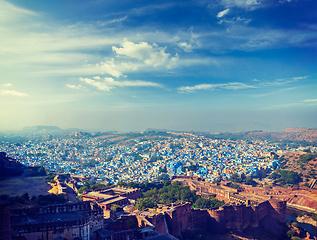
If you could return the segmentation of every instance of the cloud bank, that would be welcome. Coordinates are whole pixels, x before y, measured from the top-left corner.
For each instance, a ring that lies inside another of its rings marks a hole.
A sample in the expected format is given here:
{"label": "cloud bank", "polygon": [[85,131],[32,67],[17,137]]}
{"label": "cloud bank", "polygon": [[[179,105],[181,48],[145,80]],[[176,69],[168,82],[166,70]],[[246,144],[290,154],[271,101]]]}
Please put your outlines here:
{"label": "cloud bank", "polygon": [[20,92],[13,90],[1,90],[0,95],[7,96],[11,96],[24,97],[28,97],[29,95],[25,93]]}
{"label": "cloud bank", "polygon": [[157,87],[161,88],[163,86],[162,85],[157,83],[146,81],[137,80],[131,81],[117,81],[110,77],[106,77],[102,79],[98,76],[93,79],[80,77],[79,80],[98,89],[98,90],[105,91],[109,91],[117,87]]}
{"label": "cloud bank", "polygon": [[198,90],[211,90],[222,89],[233,90],[237,90],[251,88],[256,88],[255,86],[249,85],[239,82],[230,82],[232,83],[220,84],[200,84],[192,86],[183,86],[177,89],[181,92],[192,92]]}

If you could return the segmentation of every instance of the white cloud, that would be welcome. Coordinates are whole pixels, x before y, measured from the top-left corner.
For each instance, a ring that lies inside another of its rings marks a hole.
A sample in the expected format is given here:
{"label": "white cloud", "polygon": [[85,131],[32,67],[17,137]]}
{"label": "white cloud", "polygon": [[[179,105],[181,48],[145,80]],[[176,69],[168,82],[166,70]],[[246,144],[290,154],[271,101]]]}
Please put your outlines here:
{"label": "white cloud", "polygon": [[317,99],[305,99],[307,100],[303,100],[302,102],[317,102]]}
{"label": "white cloud", "polygon": [[138,70],[150,71],[156,70],[160,70],[163,68],[169,69],[177,67],[178,58],[178,54],[175,54],[175,57],[171,57],[170,53],[165,53],[166,47],[160,47],[154,43],[152,45],[146,42],[135,43],[124,39],[124,41],[121,45],[121,47],[112,46],[112,50],[117,54],[117,58],[106,58],[106,60],[97,65],[101,67],[102,73],[106,73],[117,78],[122,77],[127,77],[126,73],[131,72]]}
{"label": "white cloud", "polygon": [[230,10],[228,9],[230,8],[226,9],[222,11],[217,14],[217,18],[221,18],[227,14],[228,14]]}
{"label": "white cloud", "polygon": [[[102,28],[98,25],[80,23],[73,25],[44,24],[46,20],[43,15],[34,13],[23,9],[17,8],[10,4],[6,16],[13,16],[18,15],[21,20],[18,25],[9,22],[1,27],[0,47],[0,52],[6,60],[0,64],[13,73],[16,66],[20,66],[20,74],[52,75],[65,76],[83,76],[96,75],[104,73],[117,78],[126,76],[129,72],[140,71],[160,71],[179,67],[184,63],[197,62],[203,58],[199,57],[193,61],[177,55],[172,56],[170,47],[177,51],[180,47],[186,52],[191,52],[198,48],[214,53],[222,53],[233,50],[251,51],[261,49],[313,43],[314,35],[301,32],[250,28],[243,25],[230,28],[230,34],[225,31],[204,31],[194,34],[192,28],[186,31],[168,32],[159,31],[145,27],[134,28],[130,30],[124,29]],[[125,36],[131,41],[127,40],[120,45],[119,44]],[[249,21],[238,17],[235,21]],[[112,21],[125,20],[116,18]],[[115,52],[119,57],[113,57]],[[153,43],[158,42],[160,47]],[[113,46],[114,53],[110,52]]]}
{"label": "white cloud", "polygon": [[157,83],[145,81],[140,80],[136,80],[134,81],[123,81],[119,83],[118,81],[118,83],[120,86],[125,87],[125,86],[130,87],[128,86],[133,87],[160,87],[161,89],[162,85]]}
{"label": "white cloud", "polygon": [[235,16],[233,19],[235,21],[242,22],[246,24],[247,24],[253,20],[251,19],[241,18],[240,16],[236,18]]}
{"label": "white cloud", "polygon": [[251,11],[256,9],[260,7],[261,7],[262,2],[257,0],[221,0],[221,4],[228,8],[233,7],[243,8],[247,10],[251,10]]}
{"label": "white cloud", "polygon": [[10,83],[5,83],[1,86],[6,87],[11,87],[13,85]]}
{"label": "white cloud", "polygon": [[307,79],[308,77],[309,76],[306,76],[302,77],[293,77],[292,79],[296,81],[298,80]]}
{"label": "white cloud", "polygon": [[117,78],[121,76],[126,77],[123,73],[123,72],[130,71],[134,71],[138,69],[139,66],[140,68],[140,64],[129,62],[125,62],[115,61],[114,58],[111,58],[111,59],[104,62],[101,62],[100,64],[102,72],[108,73],[109,74]]}
{"label": "white cloud", "polygon": [[[104,81],[98,81],[87,78],[80,78],[79,77],[80,81],[84,82],[89,85],[93,86],[100,90],[105,91],[110,91],[110,90],[115,88],[116,87],[161,87],[163,86],[157,83],[146,81],[137,80],[131,81],[117,81],[110,77],[106,77],[102,80]],[[98,76],[93,78],[96,79],[100,80],[101,78]]]}
{"label": "white cloud", "polygon": [[185,41],[178,42],[177,45],[178,47],[183,49],[186,52],[190,52],[195,48],[201,47],[200,46],[200,44],[198,40],[199,36],[198,35],[193,33],[193,27],[189,28],[189,29],[187,34],[181,34],[176,38],[184,39]]}
{"label": "white cloud", "polygon": [[85,89],[86,91],[86,88],[81,85],[78,85],[66,84],[66,87],[73,89],[79,89],[77,90],[81,89]]}
{"label": "white cloud", "polygon": [[0,93],[0,95],[7,96],[13,96],[24,97],[28,97],[29,95],[25,93],[20,92],[13,90],[2,90]]}
{"label": "white cloud", "polygon": [[17,7],[5,1],[0,1],[0,22],[4,22],[12,23],[13,21],[17,21],[29,16],[34,16],[37,14],[33,12],[28,10]]}
{"label": "white cloud", "polygon": [[305,79],[309,76],[306,76],[302,77],[295,77],[291,78],[277,79],[276,80],[271,82],[269,81],[260,81],[260,85],[267,86],[276,86],[292,83],[297,82],[299,80]]}
{"label": "white cloud", "polygon": [[111,87],[109,87],[106,83],[97,81],[87,78],[83,78],[79,77],[80,81],[84,82],[89,85],[93,86],[100,90],[105,91],[109,91],[113,88]]}
{"label": "white cloud", "polygon": [[181,92],[192,92],[196,90],[211,90],[220,89],[237,90],[251,88],[255,88],[257,87],[253,86],[238,82],[231,82],[233,83],[219,84],[200,84],[192,86],[183,86],[177,89]]}
{"label": "white cloud", "polygon": [[290,3],[292,1],[290,0],[281,0],[278,2],[282,4],[286,2]]}
{"label": "white cloud", "polygon": [[138,44],[136,44],[125,39],[123,43],[121,44],[122,48],[118,48],[114,46],[113,45],[112,50],[117,53],[115,54],[121,55],[125,55],[139,60],[144,62],[145,64],[150,65],[156,67],[162,65],[166,63],[170,55],[170,54],[165,52],[166,48],[161,48],[156,45],[157,44],[150,45],[150,44],[146,42],[142,42]]}
{"label": "white cloud", "polygon": [[205,32],[201,32],[199,35],[199,41],[201,42],[201,46],[205,49],[215,53],[225,53],[229,51],[236,50],[250,52],[257,50],[283,48],[292,46],[296,47],[301,46],[311,46],[315,47],[315,44],[316,34],[306,30],[286,30],[270,28],[258,28],[247,26],[248,19],[243,22],[232,19],[229,21],[222,19],[223,22],[234,23],[228,27],[229,31],[224,28],[220,30]]}
{"label": "white cloud", "polygon": [[289,103],[277,105],[274,105],[262,108],[263,109],[278,109],[283,108],[300,107],[314,107],[314,109],[317,105],[317,99],[307,99],[300,102],[290,103]]}
{"label": "white cloud", "polygon": [[186,43],[188,42],[180,42],[179,41],[178,46],[184,50],[186,52],[191,52],[193,47],[191,46],[193,45]]}
{"label": "white cloud", "polygon": [[103,26],[101,27],[115,23],[121,22],[127,19],[128,17],[129,16],[124,16],[124,17],[116,19],[114,19],[107,21],[102,22],[100,21],[98,22],[100,26]]}
{"label": "white cloud", "polygon": [[293,88],[288,88],[282,89],[275,91],[267,92],[263,94],[252,95],[254,96],[252,97],[266,97],[268,96],[280,94],[284,92],[289,91],[296,89],[295,87],[291,87]]}

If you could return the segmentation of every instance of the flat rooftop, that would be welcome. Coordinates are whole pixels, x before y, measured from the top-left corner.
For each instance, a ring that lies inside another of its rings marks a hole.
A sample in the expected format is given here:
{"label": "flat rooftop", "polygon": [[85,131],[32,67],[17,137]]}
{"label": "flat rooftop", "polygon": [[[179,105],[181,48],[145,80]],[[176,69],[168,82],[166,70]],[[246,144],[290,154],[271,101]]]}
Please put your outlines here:
{"label": "flat rooftop", "polygon": [[126,197],[116,196],[116,197],[111,198],[113,199],[107,199],[99,201],[98,202],[98,203],[108,205],[106,204],[111,204],[119,201],[127,199]]}
{"label": "flat rooftop", "polygon": [[100,198],[107,200],[105,199],[110,199],[115,197],[117,197],[112,195],[96,192],[87,192],[89,193],[85,194],[85,196],[88,196]]}
{"label": "flat rooftop", "polygon": [[205,184],[205,185],[198,181],[193,180],[192,182],[197,186],[205,187],[209,187],[222,190],[233,193],[235,193],[235,191],[230,189],[230,187],[218,185],[216,185],[209,183]]}
{"label": "flat rooftop", "polygon": [[136,189],[125,188],[121,188],[116,186],[117,187],[112,187],[104,191],[111,190],[112,190],[116,192],[117,190],[117,192],[121,192],[130,193],[136,190]]}

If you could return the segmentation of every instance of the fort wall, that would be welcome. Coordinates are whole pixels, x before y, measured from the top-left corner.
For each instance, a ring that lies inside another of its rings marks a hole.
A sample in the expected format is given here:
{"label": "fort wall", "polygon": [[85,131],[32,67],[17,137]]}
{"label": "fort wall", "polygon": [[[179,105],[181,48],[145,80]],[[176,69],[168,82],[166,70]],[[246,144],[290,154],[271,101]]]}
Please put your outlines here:
{"label": "fort wall", "polygon": [[169,233],[177,237],[179,237],[179,233],[184,230],[192,228],[192,221],[191,216],[192,218],[191,209],[191,204],[189,203],[183,203],[185,204],[180,204],[176,207],[172,206],[172,209],[165,212],[165,217],[168,228]]}
{"label": "fort wall", "polygon": [[[52,240],[58,237],[62,237],[71,240],[76,238],[87,239],[94,237],[95,231],[103,228],[103,212],[98,206],[91,202],[77,202],[79,203],[52,205],[37,208],[21,209],[11,210],[11,217],[24,219],[31,215],[34,220],[25,222],[21,221],[11,225],[11,229],[12,235],[16,237],[23,236],[28,240],[37,239],[45,239]],[[53,217],[52,220],[43,220],[42,216],[46,216],[70,213],[74,213],[77,212],[81,213],[80,218],[75,219],[57,220]]]}
{"label": "fort wall", "polygon": [[17,209],[11,210],[10,213],[11,217],[16,216],[22,216],[40,214],[60,213],[67,212],[89,211],[94,210],[99,210],[99,209],[96,205],[91,202],[86,201],[86,202],[71,203],[61,204],[51,205],[40,207],[33,208]]}
{"label": "fort wall", "polygon": [[[173,206],[174,210],[165,211],[165,218],[167,222],[167,227],[171,234],[177,237],[179,236],[182,230],[197,229],[213,233],[224,233],[227,229],[231,229],[241,231],[249,226],[254,227],[258,227],[261,221],[264,217],[269,216],[281,222],[284,222],[286,218],[286,201],[277,199],[270,198],[269,200],[260,202],[249,199],[243,195],[239,194],[241,190],[231,188],[225,185],[213,184],[206,182],[201,177],[187,176],[174,176],[171,181],[179,181],[184,186],[189,186],[191,190],[195,190],[197,194],[199,194],[204,197],[216,196],[219,200],[223,200],[230,205],[226,205],[218,208],[198,210],[196,209],[190,209],[190,204],[188,204],[190,214],[184,214],[182,211],[183,206]],[[253,188],[248,188],[247,191],[257,191]],[[163,233],[164,229],[158,228],[163,231],[159,231]],[[267,191],[266,189],[262,190],[263,191]]]}
{"label": "fort wall", "polygon": [[284,222],[286,215],[286,202],[273,199],[253,206],[244,204],[223,206],[218,208],[206,209],[191,209],[191,204],[187,203],[171,204],[162,206],[157,209],[159,213],[151,213],[151,211],[144,213],[138,218],[139,222],[139,226],[146,226],[141,218],[145,218],[155,226],[155,231],[162,233],[169,233],[180,239],[181,239],[181,232],[185,230],[200,230],[211,233],[225,233],[227,229],[242,231],[249,226],[253,227],[257,227],[260,225],[260,221],[267,216],[277,219],[279,221]]}

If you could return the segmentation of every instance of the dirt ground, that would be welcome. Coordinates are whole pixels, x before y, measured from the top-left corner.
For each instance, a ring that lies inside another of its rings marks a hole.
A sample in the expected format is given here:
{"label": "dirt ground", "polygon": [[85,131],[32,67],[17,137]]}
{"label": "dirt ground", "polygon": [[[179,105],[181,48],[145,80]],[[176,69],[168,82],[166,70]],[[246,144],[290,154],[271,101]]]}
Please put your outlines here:
{"label": "dirt ground", "polygon": [[52,188],[49,184],[45,182],[46,177],[27,177],[21,176],[19,177],[9,178],[5,180],[0,181],[0,195],[20,196],[21,195],[27,192],[31,198],[32,195],[33,196],[37,196],[43,194],[48,194],[48,191]]}

